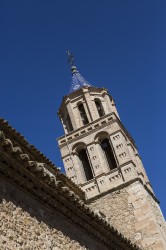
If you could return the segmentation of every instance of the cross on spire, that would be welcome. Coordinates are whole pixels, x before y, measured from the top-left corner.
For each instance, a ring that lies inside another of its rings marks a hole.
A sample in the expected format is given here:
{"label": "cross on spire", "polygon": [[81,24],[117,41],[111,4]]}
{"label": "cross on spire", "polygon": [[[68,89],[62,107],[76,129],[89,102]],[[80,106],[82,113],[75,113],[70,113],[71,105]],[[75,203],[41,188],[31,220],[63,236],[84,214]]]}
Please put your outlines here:
{"label": "cross on spire", "polygon": [[70,51],[71,50],[67,50],[68,62],[69,62],[71,67],[74,66],[74,57]]}

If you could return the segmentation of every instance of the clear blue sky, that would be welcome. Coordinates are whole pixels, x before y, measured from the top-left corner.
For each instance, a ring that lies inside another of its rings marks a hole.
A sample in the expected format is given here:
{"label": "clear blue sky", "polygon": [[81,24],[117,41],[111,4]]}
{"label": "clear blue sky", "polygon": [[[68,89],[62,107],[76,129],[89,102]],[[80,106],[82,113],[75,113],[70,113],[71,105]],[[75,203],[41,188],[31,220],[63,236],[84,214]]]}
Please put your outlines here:
{"label": "clear blue sky", "polygon": [[62,128],[56,113],[63,97],[68,93],[71,80],[71,76],[65,53],[66,49],[71,49],[75,56],[75,62],[81,74],[93,85],[99,87],[106,87],[115,99],[122,121],[135,140],[154,190],[161,203],[162,210],[166,214],[165,184],[166,172],[166,117],[165,113],[166,105],[166,0],[141,0],[137,1],[129,0],[122,1],[102,0],[80,1],[76,0],[24,1],[0,1],[0,116],[8,120],[12,126],[22,133],[29,142],[34,145],[54,162],[57,166],[62,167],[62,163],[56,139],[63,134]]}

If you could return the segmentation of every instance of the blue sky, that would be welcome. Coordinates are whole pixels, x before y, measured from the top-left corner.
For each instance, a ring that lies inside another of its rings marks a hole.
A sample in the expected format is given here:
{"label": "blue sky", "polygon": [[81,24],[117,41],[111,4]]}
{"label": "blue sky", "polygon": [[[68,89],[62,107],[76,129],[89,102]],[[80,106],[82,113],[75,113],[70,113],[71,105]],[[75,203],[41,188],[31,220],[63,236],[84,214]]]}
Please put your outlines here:
{"label": "blue sky", "polygon": [[0,111],[0,116],[9,121],[11,125],[21,132],[30,143],[34,145],[54,162],[59,167],[63,166],[56,140],[63,132],[57,113],[63,96],[69,92],[71,77],[70,71],[66,58],[66,50],[70,48],[75,56],[75,62],[80,72],[86,80],[96,87],[106,87],[115,100],[122,122],[135,139],[145,167],[155,192],[161,203],[162,211],[166,214],[165,184],[166,168],[166,118],[165,114],[166,102],[166,11],[166,0],[141,0],[137,1],[129,0],[114,1],[110,0],[80,1],[76,0],[24,1],[9,1],[0,1]]}

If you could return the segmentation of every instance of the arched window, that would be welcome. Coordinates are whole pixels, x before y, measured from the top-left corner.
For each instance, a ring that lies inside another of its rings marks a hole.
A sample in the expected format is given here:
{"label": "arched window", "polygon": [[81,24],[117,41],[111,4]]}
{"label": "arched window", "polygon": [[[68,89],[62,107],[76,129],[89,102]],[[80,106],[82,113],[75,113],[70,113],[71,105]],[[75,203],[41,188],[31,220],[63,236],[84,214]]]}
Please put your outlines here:
{"label": "arched window", "polygon": [[73,125],[72,125],[70,117],[67,111],[67,109],[64,114],[64,123],[66,127],[68,133],[72,131],[73,131]]}
{"label": "arched window", "polygon": [[100,118],[101,117],[105,115],[104,112],[102,105],[100,100],[96,99],[95,100],[96,107]]}
{"label": "arched window", "polygon": [[87,181],[91,179],[93,179],[93,175],[89,161],[87,154],[85,149],[81,149],[78,153],[78,155],[83,167]]}
{"label": "arched window", "polygon": [[82,103],[78,105],[78,107],[82,120],[83,124],[85,125],[89,123],[85,110],[83,104]]}
{"label": "arched window", "polygon": [[110,169],[112,170],[113,169],[117,168],[117,166],[115,158],[113,153],[112,150],[109,140],[106,138],[107,139],[103,139],[101,142],[101,147],[104,153]]}

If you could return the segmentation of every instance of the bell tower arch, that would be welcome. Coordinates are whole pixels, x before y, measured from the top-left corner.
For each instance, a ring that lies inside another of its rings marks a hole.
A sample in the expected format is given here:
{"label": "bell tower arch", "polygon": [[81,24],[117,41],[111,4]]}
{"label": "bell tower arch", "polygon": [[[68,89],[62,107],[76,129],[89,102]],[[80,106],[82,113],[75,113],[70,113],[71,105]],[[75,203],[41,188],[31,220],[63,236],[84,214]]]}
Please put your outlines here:
{"label": "bell tower arch", "polygon": [[84,190],[87,197],[87,204],[95,209],[98,209],[104,216],[108,218],[115,227],[127,237],[144,249],[166,249],[165,226],[165,221],[159,207],[159,203],[154,193],[141,160],[137,147],[132,137],[120,120],[114,101],[112,97],[105,88],[98,88],[91,85],[81,76],[76,67],[72,63],[71,67],[72,75],[72,83],[69,94],[63,98],[58,114],[62,122],[65,134],[58,139],[58,142],[67,176]]}

